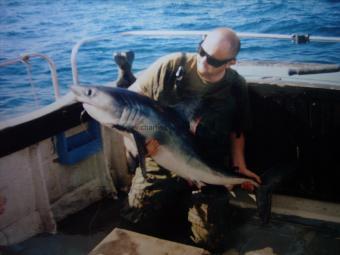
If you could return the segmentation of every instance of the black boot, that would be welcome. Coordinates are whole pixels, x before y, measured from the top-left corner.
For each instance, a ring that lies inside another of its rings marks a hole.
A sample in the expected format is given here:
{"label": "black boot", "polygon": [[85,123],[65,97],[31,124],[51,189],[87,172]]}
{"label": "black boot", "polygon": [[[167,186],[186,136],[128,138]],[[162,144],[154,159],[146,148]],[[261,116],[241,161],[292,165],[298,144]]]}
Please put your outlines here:
{"label": "black boot", "polygon": [[116,86],[119,87],[124,88],[128,88],[136,79],[132,72],[132,65],[134,58],[134,53],[133,51],[129,51],[127,52],[119,52],[113,53],[113,58],[118,67],[118,77],[116,81]]}

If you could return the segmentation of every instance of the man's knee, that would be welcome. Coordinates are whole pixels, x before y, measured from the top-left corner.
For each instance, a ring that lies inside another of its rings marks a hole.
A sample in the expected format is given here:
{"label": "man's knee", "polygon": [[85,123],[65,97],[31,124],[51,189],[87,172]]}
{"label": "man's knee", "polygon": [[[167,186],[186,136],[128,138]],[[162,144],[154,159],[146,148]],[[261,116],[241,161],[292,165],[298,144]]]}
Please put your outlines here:
{"label": "man's knee", "polygon": [[[178,198],[184,198],[189,189],[184,180],[180,179],[177,177],[170,175],[168,171],[151,165],[151,167],[148,167],[147,174],[149,178],[147,181],[142,174],[140,168],[137,168],[128,196],[128,206],[130,211],[135,211],[134,215],[140,219],[144,218],[153,217],[158,214],[163,214],[163,212],[176,206]],[[137,218],[132,221],[138,220]]]}

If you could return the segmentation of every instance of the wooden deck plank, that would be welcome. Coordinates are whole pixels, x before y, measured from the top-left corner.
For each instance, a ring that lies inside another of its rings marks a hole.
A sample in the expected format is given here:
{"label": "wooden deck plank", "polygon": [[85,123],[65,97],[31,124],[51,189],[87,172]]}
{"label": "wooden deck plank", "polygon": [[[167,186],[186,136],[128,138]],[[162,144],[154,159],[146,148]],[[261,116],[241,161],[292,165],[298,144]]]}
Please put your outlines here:
{"label": "wooden deck plank", "polygon": [[164,255],[168,254],[175,255],[180,255],[184,254],[189,255],[206,255],[211,254],[203,249],[170,241],[165,240],[146,235],[123,229],[115,228],[112,232],[89,253],[89,255],[157,255]]}

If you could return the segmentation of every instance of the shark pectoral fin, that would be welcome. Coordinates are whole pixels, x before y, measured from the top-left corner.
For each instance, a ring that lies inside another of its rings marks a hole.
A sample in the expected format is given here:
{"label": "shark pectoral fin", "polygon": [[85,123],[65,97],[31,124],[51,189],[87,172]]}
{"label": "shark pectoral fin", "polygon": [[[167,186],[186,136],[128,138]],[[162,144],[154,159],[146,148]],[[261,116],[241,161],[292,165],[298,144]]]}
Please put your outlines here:
{"label": "shark pectoral fin", "polygon": [[236,185],[231,184],[227,184],[223,186],[229,190],[227,191],[231,191],[234,187]]}
{"label": "shark pectoral fin", "polygon": [[196,181],[194,180],[193,182],[198,189],[200,189],[205,186],[206,186],[206,184],[200,181]]}
{"label": "shark pectoral fin", "polygon": [[194,187],[194,186],[198,188],[200,191],[202,187],[206,186],[207,185],[203,182],[195,180],[188,178],[181,177],[185,179],[187,183],[190,187]]}
{"label": "shark pectoral fin", "polygon": [[145,146],[145,139],[141,135],[136,132],[132,132],[133,136],[134,137],[138,153],[138,157],[143,177],[147,180],[148,180],[146,169],[145,160],[147,153]]}

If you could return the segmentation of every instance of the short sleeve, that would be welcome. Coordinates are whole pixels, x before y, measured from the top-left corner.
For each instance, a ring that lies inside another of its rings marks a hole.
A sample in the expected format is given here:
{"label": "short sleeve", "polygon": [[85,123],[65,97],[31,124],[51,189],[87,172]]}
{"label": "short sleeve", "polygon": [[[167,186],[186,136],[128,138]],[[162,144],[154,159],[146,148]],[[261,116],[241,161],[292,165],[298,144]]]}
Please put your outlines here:
{"label": "short sleeve", "polygon": [[171,54],[166,56],[162,57],[157,60],[152,64],[137,78],[136,82],[142,91],[144,95],[145,95],[155,100],[158,100],[165,89],[165,88],[169,82],[169,77],[171,78],[175,68],[176,58],[177,54]]}
{"label": "short sleeve", "polygon": [[236,105],[235,120],[234,118],[235,123],[234,127],[234,131],[238,132],[246,132],[250,130],[251,128],[251,121],[250,104],[249,97],[248,86],[245,80],[242,76],[239,76],[238,88],[239,92],[240,93],[234,93],[236,97],[240,97],[236,99]]}

